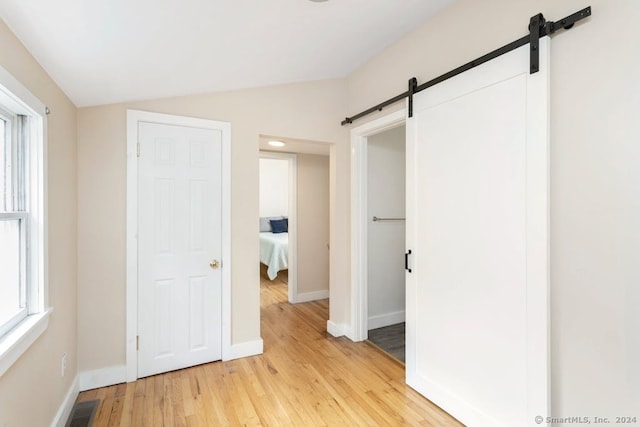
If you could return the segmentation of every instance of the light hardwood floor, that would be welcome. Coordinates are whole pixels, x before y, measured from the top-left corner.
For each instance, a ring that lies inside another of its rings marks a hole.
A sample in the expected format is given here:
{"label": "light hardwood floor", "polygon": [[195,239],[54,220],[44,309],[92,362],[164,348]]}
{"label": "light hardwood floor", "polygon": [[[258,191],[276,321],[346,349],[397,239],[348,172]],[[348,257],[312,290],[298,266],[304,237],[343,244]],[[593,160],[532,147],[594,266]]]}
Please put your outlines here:
{"label": "light hardwood floor", "polygon": [[462,426],[457,421],[404,384],[404,365],[368,343],[354,343],[346,338],[333,338],[327,334],[328,300],[292,305],[288,304],[286,284],[276,279],[273,283],[263,279],[261,284],[262,334],[264,342],[264,355],[225,362],[216,362],[146,378],[130,383],[87,391],[80,394],[78,401],[100,399],[94,426],[363,426],[419,425],[424,426]]}

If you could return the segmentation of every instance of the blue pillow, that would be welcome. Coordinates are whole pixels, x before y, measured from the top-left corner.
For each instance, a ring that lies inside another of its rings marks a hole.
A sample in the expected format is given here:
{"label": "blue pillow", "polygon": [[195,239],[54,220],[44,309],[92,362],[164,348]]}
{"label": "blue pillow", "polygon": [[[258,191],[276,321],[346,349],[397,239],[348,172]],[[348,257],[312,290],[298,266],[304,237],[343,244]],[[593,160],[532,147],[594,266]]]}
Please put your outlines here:
{"label": "blue pillow", "polygon": [[271,232],[271,228],[270,221],[271,220],[283,219],[285,217],[279,216],[276,216],[272,217],[260,217],[260,232]]}
{"label": "blue pillow", "polygon": [[288,232],[288,220],[286,219],[282,219],[278,220],[270,220],[271,228],[272,233],[276,234],[279,233],[283,233]]}

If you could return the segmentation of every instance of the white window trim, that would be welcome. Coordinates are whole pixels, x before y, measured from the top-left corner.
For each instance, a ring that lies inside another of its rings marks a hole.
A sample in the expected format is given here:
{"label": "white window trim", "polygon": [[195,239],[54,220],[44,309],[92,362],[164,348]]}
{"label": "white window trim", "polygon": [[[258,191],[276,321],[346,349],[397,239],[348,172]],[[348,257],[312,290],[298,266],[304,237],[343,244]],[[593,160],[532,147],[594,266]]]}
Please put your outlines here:
{"label": "white window trim", "polygon": [[45,105],[8,72],[0,66],[0,103],[16,113],[32,116],[32,144],[29,157],[31,174],[31,200],[30,213],[37,219],[31,227],[29,247],[31,262],[30,278],[33,284],[30,296],[30,314],[14,328],[0,338],[0,378],[17,361],[47,328],[50,314],[53,310],[48,304],[48,273],[47,232],[48,228],[46,207],[47,203],[47,183],[45,178],[47,174],[47,125]]}
{"label": "white window trim", "polygon": [[0,343],[0,377],[8,370],[48,327],[49,316],[54,309],[50,308],[43,312],[29,316],[9,333],[5,335]]}

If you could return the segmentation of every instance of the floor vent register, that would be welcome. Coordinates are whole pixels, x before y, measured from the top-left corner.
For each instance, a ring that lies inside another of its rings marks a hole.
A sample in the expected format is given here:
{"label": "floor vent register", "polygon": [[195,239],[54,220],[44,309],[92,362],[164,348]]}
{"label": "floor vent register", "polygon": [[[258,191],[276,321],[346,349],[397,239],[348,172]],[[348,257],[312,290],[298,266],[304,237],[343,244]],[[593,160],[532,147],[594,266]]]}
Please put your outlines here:
{"label": "floor vent register", "polygon": [[89,400],[91,401],[78,402],[75,404],[72,410],[68,421],[65,427],[91,427],[100,401],[98,400]]}

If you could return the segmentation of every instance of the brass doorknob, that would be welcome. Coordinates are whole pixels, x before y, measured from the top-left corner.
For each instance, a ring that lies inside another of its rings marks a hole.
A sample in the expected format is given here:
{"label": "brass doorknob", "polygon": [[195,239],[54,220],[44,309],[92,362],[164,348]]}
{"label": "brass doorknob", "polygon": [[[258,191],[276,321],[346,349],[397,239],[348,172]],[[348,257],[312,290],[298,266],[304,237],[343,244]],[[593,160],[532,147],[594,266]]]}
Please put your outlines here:
{"label": "brass doorknob", "polygon": [[213,259],[210,263],[210,267],[213,269],[215,269],[219,268],[219,261],[215,259]]}

